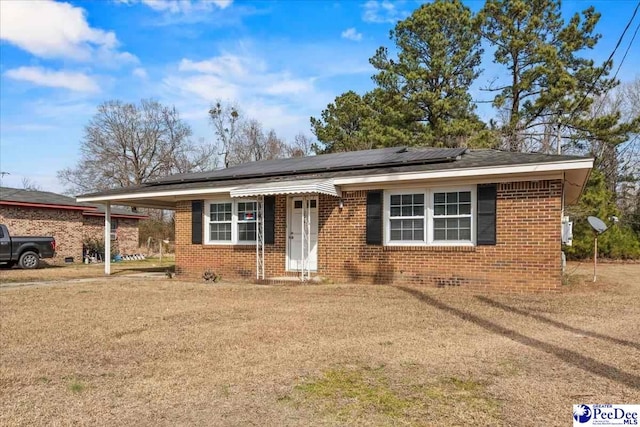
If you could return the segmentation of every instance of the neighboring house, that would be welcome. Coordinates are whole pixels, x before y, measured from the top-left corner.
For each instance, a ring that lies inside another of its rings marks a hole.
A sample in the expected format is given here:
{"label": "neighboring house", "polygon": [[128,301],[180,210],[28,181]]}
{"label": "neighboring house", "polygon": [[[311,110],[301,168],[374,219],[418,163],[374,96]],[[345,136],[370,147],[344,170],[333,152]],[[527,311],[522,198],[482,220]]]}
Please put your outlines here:
{"label": "neighboring house", "polygon": [[154,207],[175,210],[176,232],[176,270],[179,274],[197,277],[208,271],[230,278],[256,278],[266,281],[298,276],[304,279],[314,276],[331,280],[386,284],[410,283],[439,287],[452,286],[477,290],[491,289],[510,292],[556,290],[561,286],[561,220],[565,205],[577,202],[593,164],[591,158],[482,150],[410,148],[387,148],[298,158],[254,162],[211,172],[175,175],[139,186],[85,195],[77,199],[83,202]]}
{"label": "neighboring house", "polygon": [[[83,240],[87,238],[104,240],[104,209],[96,206],[77,202],[74,198],[48,192],[0,187],[0,223],[6,224],[13,235],[53,236],[57,242],[55,262],[61,262],[68,257],[73,257],[75,262],[81,262],[83,258]],[[111,233],[112,239],[117,242],[120,254],[132,254],[138,252],[138,221],[146,217],[121,208],[113,208],[112,212]]]}

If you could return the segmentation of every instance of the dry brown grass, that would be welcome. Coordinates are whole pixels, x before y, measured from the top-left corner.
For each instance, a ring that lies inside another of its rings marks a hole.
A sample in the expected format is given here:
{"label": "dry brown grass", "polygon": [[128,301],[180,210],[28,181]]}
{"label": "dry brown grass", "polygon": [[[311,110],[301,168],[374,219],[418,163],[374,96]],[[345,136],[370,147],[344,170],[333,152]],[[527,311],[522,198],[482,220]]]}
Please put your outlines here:
{"label": "dry brown grass", "polygon": [[[77,279],[99,277],[104,277],[104,264],[99,263],[89,264],[49,264],[45,261],[41,261],[41,267],[33,270],[23,270],[17,267],[0,269],[0,284],[5,283],[25,282],[48,281],[57,281],[69,279]],[[158,272],[169,269],[173,272],[174,264],[174,258],[165,257],[161,263],[156,257],[144,260],[116,262],[111,264],[111,270],[113,275],[123,275],[138,272]]]}
{"label": "dry brown grass", "polygon": [[[568,425],[573,403],[638,403],[640,397],[640,265],[630,265],[603,265],[598,284],[577,281],[565,292],[556,295],[488,296],[479,297],[446,290],[351,285],[272,287],[248,285],[213,285],[175,281],[115,278],[97,282],[0,290],[0,425],[372,425],[460,425],[473,422],[479,425]],[[589,265],[583,265],[575,273],[589,277]]]}

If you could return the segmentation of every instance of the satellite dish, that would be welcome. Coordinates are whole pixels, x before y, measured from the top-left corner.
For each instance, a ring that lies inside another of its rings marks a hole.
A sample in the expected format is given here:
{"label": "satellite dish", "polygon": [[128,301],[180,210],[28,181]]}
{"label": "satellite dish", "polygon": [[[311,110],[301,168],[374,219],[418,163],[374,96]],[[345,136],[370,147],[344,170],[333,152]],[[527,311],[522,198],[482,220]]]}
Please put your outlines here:
{"label": "satellite dish", "polygon": [[593,216],[589,216],[587,220],[591,226],[598,234],[601,234],[608,229],[607,225],[599,218]]}

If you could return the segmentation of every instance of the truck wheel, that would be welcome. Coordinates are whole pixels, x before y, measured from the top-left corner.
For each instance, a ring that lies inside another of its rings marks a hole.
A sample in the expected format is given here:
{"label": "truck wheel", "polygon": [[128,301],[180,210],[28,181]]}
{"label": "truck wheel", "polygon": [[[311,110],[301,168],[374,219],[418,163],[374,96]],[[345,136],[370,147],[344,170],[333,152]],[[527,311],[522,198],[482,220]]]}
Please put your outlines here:
{"label": "truck wheel", "polygon": [[23,253],[20,257],[19,262],[19,266],[23,269],[34,269],[38,267],[39,263],[39,258],[38,254],[32,251],[28,251]]}

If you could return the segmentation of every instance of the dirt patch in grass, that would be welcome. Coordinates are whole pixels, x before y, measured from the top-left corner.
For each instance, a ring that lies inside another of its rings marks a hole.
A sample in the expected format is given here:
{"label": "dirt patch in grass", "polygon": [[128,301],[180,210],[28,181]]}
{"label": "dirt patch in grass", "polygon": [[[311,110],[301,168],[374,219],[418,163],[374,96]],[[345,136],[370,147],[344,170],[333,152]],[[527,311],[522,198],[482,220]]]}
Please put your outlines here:
{"label": "dirt patch in grass", "polygon": [[[167,279],[148,280],[120,277],[103,281],[0,290],[0,425],[80,424],[85,425],[458,425],[567,425],[574,403],[635,403],[640,399],[640,265],[603,265],[596,287],[584,280],[562,293],[551,295],[465,295],[450,289],[403,288],[384,286],[326,285],[287,287],[193,283]],[[580,266],[574,273],[589,276]]]}

